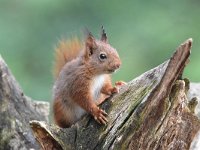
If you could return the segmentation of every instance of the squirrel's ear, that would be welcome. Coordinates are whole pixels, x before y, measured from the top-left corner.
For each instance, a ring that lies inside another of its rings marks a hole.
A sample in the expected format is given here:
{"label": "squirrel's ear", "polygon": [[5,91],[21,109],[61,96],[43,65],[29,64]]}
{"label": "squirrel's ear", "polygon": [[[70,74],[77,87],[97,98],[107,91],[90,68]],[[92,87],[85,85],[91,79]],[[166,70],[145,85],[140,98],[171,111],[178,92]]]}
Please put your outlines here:
{"label": "squirrel's ear", "polygon": [[93,53],[93,52],[97,47],[96,41],[92,34],[90,33],[92,32],[88,32],[87,35],[87,37],[85,43],[86,48],[85,55],[87,57],[91,56]]}
{"label": "squirrel's ear", "polygon": [[85,43],[87,48],[91,49],[95,49],[97,46],[96,41],[92,34],[90,33],[92,32],[89,32],[86,39],[86,43]]}
{"label": "squirrel's ear", "polygon": [[101,28],[101,41],[106,42],[104,43],[108,43],[107,35],[103,26]]}

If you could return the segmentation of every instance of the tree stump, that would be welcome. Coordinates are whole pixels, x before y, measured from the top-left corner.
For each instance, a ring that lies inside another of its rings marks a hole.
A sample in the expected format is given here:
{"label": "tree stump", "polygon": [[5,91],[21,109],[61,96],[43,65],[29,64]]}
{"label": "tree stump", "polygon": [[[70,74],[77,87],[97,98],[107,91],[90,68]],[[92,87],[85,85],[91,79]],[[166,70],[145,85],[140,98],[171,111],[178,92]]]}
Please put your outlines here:
{"label": "tree stump", "polygon": [[[2,69],[2,66],[6,66],[1,59],[0,81],[1,89],[0,93],[1,101],[0,105],[1,113],[7,112],[4,115],[7,119],[0,117],[1,123],[0,133],[1,137],[5,136],[4,128],[8,130],[10,128],[20,136],[29,131],[29,136],[34,142],[26,142],[30,141],[25,138],[23,147],[27,148],[27,149],[31,147],[36,149],[40,146],[33,147],[35,142],[28,125],[29,121],[35,137],[40,144],[41,147],[48,150],[53,149],[68,149],[77,150],[81,149],[86,150],[98,149],[105,150],[110,149],[119,150],[123,149],[144,150],[162,150],[171,149],[176,150],[195,149],[198,145],[200,133],[199,134],[200,122],[196,114],[195,106],[196,107],[198,98],[192,98],[195,94],[195,90],[191,91],[189,80],[185,79],[182,79],[182,74],[185,67],[188,62],[192,43],[192,39],[189,39],[180,45],[170,59],[157,67],[143,74],[130,82],[121,88],[119,94],[114,95],[102,104],[101,107],[103,109],[108,113],[109,121],[107,125],[99,125],[90,115],[86,115],[83,119],[72,126],[72,127],[64,129],[60,128],[53,124],[51,125],[45,121],[43,121],[46,115],[39,112],[43,110],[34,111],[33,106],[36,102],[30,101],[27,102],[27,98],[19,88],[14,79],[4,78],[6,76],[12,76],[7,69]],[[4,142],[3,149],[8,143],[12,142],[12,138],[6,137],[0,142]],[[19,123],[24,128],[18,129]],[[13,114],[20,114],[19,117]],[[47,110],[45,107],[45,112],[49,112]],[[9,92],[5,91],[9,88]],[[190,102],[188,98],[192,99]],[[6,108],[13,108],[11,110]],[[28,102],[28,108],[26,105]],[[13,148],[11,144],[10,148]],[[23,107],[24,104],[26,108]]]}
{"label": "tree stump", "polygon": [[21,89],[8,68],[1,56],[0,57],[0,150],[6,150],[10,149],[17,150],[22,149],[24,150],[33,148],[34,149],[38,149],[41,147],[40,146],[34,137],[31,129],[29,125],[29,121],[32,120],[40,120],[47,121],[48,117],[49,109],[49,104],[45,102],[34,101],[30,98],[24,95],[23,91]]}

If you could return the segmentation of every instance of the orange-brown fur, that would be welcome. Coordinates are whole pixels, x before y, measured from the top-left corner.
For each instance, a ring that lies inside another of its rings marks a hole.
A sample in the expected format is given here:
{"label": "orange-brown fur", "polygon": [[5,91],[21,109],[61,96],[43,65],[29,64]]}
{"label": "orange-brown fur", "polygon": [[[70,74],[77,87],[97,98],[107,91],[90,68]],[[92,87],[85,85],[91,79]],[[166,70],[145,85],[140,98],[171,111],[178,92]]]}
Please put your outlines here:
{"label": "orange-brown fur", "polygon": [[67,40],[61,40],[55,50],[55,57],[54,68],[53,73],[55,78],[57,78],[63,66],[68,62],[77,57],[80,52],[81,48],[82,50],[83,44],[83,43],[75,37],[75,38],[65,41]]}
{"label": "orange-brown fur", "polygon": [[[107,97],[116,92],[116,88],[112,86],[111,80],[110,73],[119,68],[121,62],[117,53],[115,49],[110,46],[107,42],[107,37],[102,35],[101,41],[97,40],[89,33],[84,45],[76,39],[65,42],[60,42],[59,46],[56,50],[55,77],[57,78],[54,85],[53,92],[54,103],[53,106],[55,123],[61,127],[69,127],[77,121],[87,112],[93,115],[97,122],[105,124],[107,121],[106,117],[106,113],[98,107],[98,104],[102,103]],[[102,52],[107,54],[107,60],[100,61],[100,56]]]}
{"label": "orange-brown fur", "polygon": [[58,99],[54,101],[53,110],[54,110],[54,114],[60,114],[55,116],[54,115],[54,120],[58,126],[63,127],[67,127],[70,123],[70,118],[64,117],[65,115],[65,111],[63,111],[63,104],[60,102],[62,101]]}

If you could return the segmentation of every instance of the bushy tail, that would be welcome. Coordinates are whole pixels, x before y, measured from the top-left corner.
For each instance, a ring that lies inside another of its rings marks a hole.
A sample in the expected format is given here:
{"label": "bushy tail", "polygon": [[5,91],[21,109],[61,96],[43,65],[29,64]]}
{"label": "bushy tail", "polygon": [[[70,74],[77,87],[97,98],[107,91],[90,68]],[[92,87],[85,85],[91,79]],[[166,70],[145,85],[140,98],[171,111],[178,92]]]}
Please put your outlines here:
{"label": "bushy tail", "polygon": [[83,44],[82,43],[78,38],[73,38],[73,39],[65,41],[63,40],[61,40],[55,50],[55,59],[54,66],[53,70],[54,78],[57,78],[63,66],[68,62],[72,60],[78,56],[81,50]]}

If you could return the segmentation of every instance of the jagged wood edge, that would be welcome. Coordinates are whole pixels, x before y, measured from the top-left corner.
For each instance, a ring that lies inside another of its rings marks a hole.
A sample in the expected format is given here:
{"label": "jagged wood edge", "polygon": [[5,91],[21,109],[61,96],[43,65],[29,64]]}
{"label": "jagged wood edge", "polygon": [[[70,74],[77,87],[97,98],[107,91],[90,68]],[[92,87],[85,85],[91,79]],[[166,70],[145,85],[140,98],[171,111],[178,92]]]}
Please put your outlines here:
{"label": "jagged wood edge", "polygon": [[[144,140],[142,135],[155,134],[159,129],[164,121],[164,120],[163,116],[167,116],[169,112],[169,110],[168,109],[166,114],[162,114],[165,112],[166,107],[171,108],[168,106],[166,106],[166,103],[169,102],[170,95],[172,91],[172,87],[177,79],[179,78],[183,71],[189,57],[192,43],[192,39],[188,39],[187,41],[180,45],[170,60],[168,66],[162,79],[160,83],[151,93],[145,106],[146,106],[142,111],[146,113],[147,114],[145,117],[144,121],[140,127],[140,128],[132,137],[132,141],[129,146],[129,148],[134,149],[143,148],[147,149],[151,149],[152,145],[155,148],[157,145],[157,148],[161,148],[159,144],[152,140],[154,138],[149,139],[150,136],[146,136]],[[186,147],[183,147],[187,149],[188,149],[192,140],[199,129],[199,122],[197,118],[192,115],[191,116],[188,120],[193,120],[195,121],[190,121],[195,123],[197,128],[194,130],[190,128],[188,128],[188,130],[192,130],[190,135],[191,136],[186,138],[182,138],[183,142],[188,143]],[[185,81],[184,83],[180,82],[177,89],[176,93],[180,93],[178,94],[183,95],[185,94]],[[181,98],[177,96],[175,102],[179,101],[179,103]],[[184,110],[182,114],[187,113],[187,112],[188,111]],[[154,129],[156,131],[154,132],[150,131],[150,129]],[[149,127],[153,124],[154,128]],[[175,146],[172,148],[176,149]],[[184,109],[187,109],[187,108],[184,107]],[[190,141],[186,140],[190,139]],[[173,104],[172,107],[174,107]],[[171,111],[173,111],[172,108]],[[185,98],[186,100],[186,95]],[[175,97],[170,97],[173,98]],[[160,109],[155,109],[158,108]],[[153,118],[155,119],[150,119]]]}

